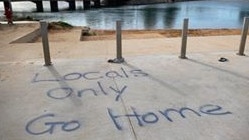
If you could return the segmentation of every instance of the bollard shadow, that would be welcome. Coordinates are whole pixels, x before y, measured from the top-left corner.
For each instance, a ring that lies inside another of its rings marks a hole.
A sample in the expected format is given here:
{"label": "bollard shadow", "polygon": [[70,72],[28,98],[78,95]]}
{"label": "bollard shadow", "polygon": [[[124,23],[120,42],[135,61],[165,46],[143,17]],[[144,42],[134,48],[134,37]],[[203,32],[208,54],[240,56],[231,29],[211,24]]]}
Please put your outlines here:
{"label": "bollard shadow", "polygon": [[[57,83],[58,82],[59,84],[61,89],[62,88],[70,88],[70,87],[66,81],[62,78],[62,76],[58,71],[54,65],[49,65],[51,66],[47,66],[48,69],[52,76],[56,79],[58,79]],[[74,94],[70,94],[72,95],[68,97],[72,102],[75,106],[78,106],[82,104],[81,100],[77,98],[78,97]]]}
{"label": "bollard shadow", "polygon": [[[164,81],[158,78],[153,76],[154,75],[146,72],[148,75],[147,77],[151,80],[157,83],[170,90],[181,95],[181,96],[185,96],[188,94],[183,91],[179,89],[181,88],[176,87],[171,84]],[[122,64],[130,68],[135,69],[139,69],[139,68],[133,65],[128,63],[126,61],[123,63]]]}
{"label": "bollard shadow", "polygon": [[232,71],[226,70],[228,69],[223,69],[212,65],[201,62],[193,59],[187,59],[188,61],[196,64],[211,68],[217,70],[221,72],[226,73],[230,75],[234,76],[238,78],[240,78],[248,81],[249,79],[249,77],[247,77],[238,73]]}

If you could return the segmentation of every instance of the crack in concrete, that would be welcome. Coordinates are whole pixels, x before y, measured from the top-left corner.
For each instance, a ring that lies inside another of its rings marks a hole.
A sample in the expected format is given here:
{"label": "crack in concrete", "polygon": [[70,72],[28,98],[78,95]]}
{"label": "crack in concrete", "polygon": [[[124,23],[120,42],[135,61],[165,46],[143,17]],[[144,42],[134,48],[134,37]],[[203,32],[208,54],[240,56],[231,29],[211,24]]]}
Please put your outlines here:
{"label": "crack in concrete", "polygon": [[[129,124],[131,129],[131,131],[133,135],[135,140],[138,140],[135,130],[130,118],[128,117],[127,116]],[[121,95],[120,98],[120,99],[123,107],[126,114],[128,114],[128,110],[124,101]],[[119,90],[118,84],[117,83],[113,77],[113,79],[114,83],[117,89]]]}

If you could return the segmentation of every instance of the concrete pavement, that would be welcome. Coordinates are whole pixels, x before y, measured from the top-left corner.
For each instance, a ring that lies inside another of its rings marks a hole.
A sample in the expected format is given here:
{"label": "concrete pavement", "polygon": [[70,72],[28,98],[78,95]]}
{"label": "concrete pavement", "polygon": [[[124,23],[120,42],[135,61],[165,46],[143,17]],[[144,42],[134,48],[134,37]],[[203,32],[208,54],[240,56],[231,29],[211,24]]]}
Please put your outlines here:
{"label": "concrete pavement", "polygon": [[[213,139],[218,140],[222,139],[231,140],[246,140],[249,135],[249,86],[249,56],[236,56],[240,36],[221,36],[217,37],[197,37],[189,38],[187,55],[189,59],[183,60],[178,58],[180,50],[180,38],[127,40],[123,41],[125,64],[109,64],[107,60],[115,57],[115,41],[69,42],[65,43],[51,42],[51,54],[53,65],[49,67],[44,67],[42,49],[31,49],[41,47],[41,43],[8,44],[0,49],[0,84],[0,139],[7,140],[43,140],[47,139],[76,140],[84,139],[105,140],[115,139],[148,140],[152,139],[157,140],[165,139],[184,140],[200,139],[205,140]],[[219,57],[227,58],[228,62],[218,62]],[[245,54],[249,54],[248,49]],[[247,40],[247,49],[249,43]],[[13,54],[14,50],[18,52]]]}

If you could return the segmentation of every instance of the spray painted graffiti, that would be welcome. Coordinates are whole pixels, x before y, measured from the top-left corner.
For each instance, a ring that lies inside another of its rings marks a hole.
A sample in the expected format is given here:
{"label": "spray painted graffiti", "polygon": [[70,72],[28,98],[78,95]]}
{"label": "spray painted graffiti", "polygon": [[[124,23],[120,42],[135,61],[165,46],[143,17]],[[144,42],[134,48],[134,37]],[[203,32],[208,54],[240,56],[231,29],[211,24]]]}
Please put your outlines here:
{"label": "spray painted graffiti", "polygon": [[[77,80],[89,82],[92,81],[96,82],[95,86],[96,87],[86,87],[78,89],[70,87],[65,84],[67,86],[55,87],[47,90],[47,96],[53,99],[58,100],[62,100],[68,98],[74,94],[75,95],[80,98],[84,96],[85,94],[89,94],[95,97],[102,95],[109,96],[107,95],[114,94],[115,96],[115,101],[120,101],[121,97],[126,91],[128,87],[127,85],[118,86],[117,84],[108,86],[104,84],[103,80],[106,79],[112,79],[110,80],[121,78],[135,78],[144,77],[148,76],[148,74],[139,69],[128,70],[121,67],[121,68],[116,71],[112,70],[105,72],[95,71],[79,72],[75,72],[67,73],[62,76],[58,74],[54,77],[46,78],[40,73],[36,73],[33,78],[31,82],[34,83],[48,82],[75,81]],[[51,113],[50,114],[46,114],[36,117],[27,123],[25,127],[26,132],[32,135],[53,134],[58,130],[66,132],[69,132],[77,130],[82,126],[77,120],[67,121],[58,121],[55,114]],[[45,121],[47,120],[54,120],[52,121]],[[38,125],[41,127],[34,127]]]}
{"label": "spray painted graffiti", "polygon": [[108,114],[116,129],[120,130],[124,130],[123,129],[122,123],[123,125],[124,123],[120,121],[120,118],[129,118],[129,119],[134,121],[135,119],[136,124],[141,127],[146,125],[147,124],[155,124],[159,122],[159,120],[165,120],[169,122],[174,122],[174,120],[172,116],[170,114],[176,113],[182,117],[182,118],[186,118],[186,114],[195,114],[190,116],[194,116],[199,117],[206,115],[213,115],[217,116],[220,115],[224,115],[233,114],[229,111],[224,111],[222,107],[218,105],[207,104],[205,105],[200,106],[198,110],[195,110],[187,107],[183,107],[179,109],[169,108],[168,108],[164,110],[160,110],[153,112],[139,113],[135,107],[131,107],[132,113],[128,114],[117,115],[117,113],[116,113],[110,108],[107,109],[108,113]]}
{"label": "spray painted graffiti", "polygon": [[[44,78],[43,74],[39,73],[35,74],[31,82],[35,84],[50,82],[48,83],[54,82],[77,81],[91,82],[91,87],[82,85],[81,87],[74,88],[70,87],[66,84],[62,86],[58,87],[52,87],[46,91],[46,95],[51,99],[56,100],[63,100],[75,95],[79,98],[84,98],[84,94],[85,95],[96,97],[113,95],[115,96],[114,101],[118,102],[125,95],[129,92],[128,85],[123,84],[113,83],[113,85],[109,85],[103,80],[123,79],[148,77],[150,75],[143,71],[144,70],[136,69],[128,70],[121,67],[121,68],[115,71],[111,70],[106,72],[100,71],[75,72],[67,73],[62,76],[58,75],[54,77]],[[169,123],[173,123],[178,120],[187,118],[196,117],[196,118],[210,116],[222,116],[232,114],[232,112],[224,110],[222,106],[210,104],[206,104],[201,106],[200,105],[197,109],[193,109],[189,107],[182,107],[178,109],[174,108],[168,108],[160,110],[153,111],[146,111],[144,112],[138,111],[138,109],[134,107],[130,107],[130,112],[126,113],[119,113],[115,111],[110,107],[107,108],[106,115],[109,119],[111,124],[113,124],[114,128],[118,131],[125,130],[123,129],[128,128],[123,121],[127,121],[128,118],[135,126],[142,127],[154,124],[169,122]],[[60,131],[65,132],[72,132],[78,130],[82,128],[80,122],[88,121],[90,120],[77,120],[63,121],[57,117],[54,113],[49,113],[34,118],[29,121],[28,122],[25,127],[26,132],[31,135],[55,134],[55,133]]]}
{"label": "spray painted graffiti", "polygon": [[64,121],[48,121],[44,122],[44,128],[37,128],[42,130],[35,130],[35,128],[31,126],[35,126],[37,123],[41,123],[44,120],[50,119],[50,120],[56,117],[56,115],[51,113],[52,114],[46,114],[35,118],[28,122],[25,128],[27,133],[31,134],[32,135],[40,135],[48,133],[48,134],[52,134],[56,131],[54,130],[58,130],[57,127],[60,127],[61,129],[61,131],[68,132],[74,131],[80,128],[81,126],[81,125],[78,120]]}
{"label": "spray painted graffiti", "polygon": [[91,81],[95,80],[96,82],[95,87],[85,87],[80,89],[76,89],[68,86],[66,87],[56,87],[48,90],[47,92],[47,96],[53,99],[60,100],[62,100],[68,98],[74,94],[75,95],[80,98],[84,96],[84,94],[90,94],[96,97],[100,95],[105,95],[107,96],[111,94],[115,95],[115,101],[119,102],[121,97],[127,89],[129,87],[126,85],[122,85],[120,86],[116,85],[104,86],[103,82],[99,80],[108,79],[127,78],[134,77],[138,78],[139,77],[145,77],[149,75],[143,71],[139,69],[137,69],[127,70],[121,67],[119,70],[115,71],[111,70],[112,71],[102,72],[97,71],[83,72],[76,72],[68,73],[60,77],[43,79],[43,77],[40,73],[36,73],[33,79],[32,78],[32,83],[49,82],[71,81],[78,80],[87,81]]}
{"label": "spray painted graffiti", "polygon": [[[78,96],[76,97],[81,97],[85,94],[90,94],[94,96],[105,95],[110,95],[110,93],[108,92],[100,81],[97,82],[97,87],[99,88],[86,88],[77,90],[70,87],[59,87],[51,89],[47,91],[47,96],[54,99],[62,100],[67,98],[71,96],[73,95],[71,94],[75,94]],[[112,93],[116,95],[115,100],[115,101],[119,101],[121,97],[122,93],[123,94],[127,87],[126,85],[125,85],[120,88],[118,88],[115,86],[109,86],[109,88],[108,88],[111,92]]]}
{"label": "spray painted graffiti", "polygon": [[[194,117],[215,116],[220,116],[232,114],[232,112],[224,110],[221,106],[217,105],[210,104],[206,104],[201,106],[197,109],[193,109],[188,107],[183,107],[179,109],[172,108],[168,108],[163,110],[159,110],[152,112],[141,113],[134,107],[130,107],[131,109],[131,113],[123,114],[117,114],[113,109],[109,108],[107,108],[107,115],[110,119],[111,123],[113,123],[115,128],[120,131],[124,129],[123,123],[124,125],[125,123],[121,121],[123,120],[128,120],[126,119],[121,119],[123,118],[127,118],[129,119],[140,127],[142,127],[154,124],[168,122],[172,123],[175,121],[179,120],[179,117],[175,118],[173,117],[180,116],[182,119]],[[69,132],[75,131],[78,130],[81,126],[80,121],[76,120],[66,121],[56,121],[54,120],[56,116],[57,115],[50,113],[52,114],[46,114],[35,118],[28,122],[25,128],[26,128],[26,132],[32,135],[53,134],[55,133],[55,130],[59,131],[58,127],[60,128],[60,131]],[[42,123],[43,128],[36,128],[32,126],[34,126],[41,123]],[[55,121],[47,121],[45,120],[50,120],[52,119]]]}
{"label": "spray painted graffiti", "polygon": [[42,79],[42,77],[40,73],[36,73],[33,79],[32,78],[32,83],[43,82],[57,82],[62,80],[66,81],[81,80],[94,80],[109,79],[125,78],[136,77],[145,77],[149,75],[145,72],[139,69],[134,70],[130,70],[128,71],[121,67],[119,71],[113,71],[113,70],[105,72],[94,71],[86,72],[76,72],[68,73],[64,75],[61,77],[46,79]]}

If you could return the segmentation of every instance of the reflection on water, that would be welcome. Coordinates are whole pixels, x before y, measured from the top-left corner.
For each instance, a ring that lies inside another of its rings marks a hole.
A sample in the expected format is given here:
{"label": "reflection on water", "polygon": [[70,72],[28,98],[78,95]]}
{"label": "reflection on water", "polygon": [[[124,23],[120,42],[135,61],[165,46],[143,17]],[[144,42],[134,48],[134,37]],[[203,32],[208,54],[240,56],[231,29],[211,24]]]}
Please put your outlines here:
{"label": "reflection on water", "polygon": [[246,11],[240,11],[239,15],[240,19],[239,17],[240,20],[238,20],[242,23],[243,23],[244,17],[249,17],[249,9]]}
{"label": "reflection on water", "polygon": [[[58,13],[52,13],[48,12],[42,13],[30,12],[30,10],[35,10],[35,4],[30,5],[30,9],[27,9],[25,5],[23,9],[22,8],[23,3],[18,5],[13,4],[14,11],[23,11],[21,12],[15,12],[15,15],[22,16],[24,17],[29,16],[34,17],[38,19],[44,19],[48,21],[56,21],[60,20],[65,21],[73,25],[78,26],[90,26],[91,28],[104,29],[115,29],[115,20],[123,20],[123,28],[128,29],[154,29],[177,28],[181,28],[183,19],[185,18],[189,18],[190,24],[189,22],[190,28],[240,28],[242,25],[244,16],[249,16],[249,1],[194,1],[190,2],[183,2],[163,4],[148,5],[134,6],[126,6],[115,8],[108,8],[94,9],[86,11],[82,10],[82,3],[76,3],[78,10],[76,11],[67,11],[65,10]],[[67,8],[67,3],[63,2],[65,3],[60,3],[59,8],[63,9]],[[49,11],[49,4],[45,5],[46,9],[44,10]],[[2,9],[1,5],[0,9]]]}
{"label": "reflection on water", "polygon": [[166,25],[166,27],[172,28],[174,24],[175,18],[173,17],[176,17],[177,13],[177,11],[180,9],[176,7],[168,7],[170,8],[166,8],[164,12],[165,15],[163,17],[164,20],[163,21]]}

